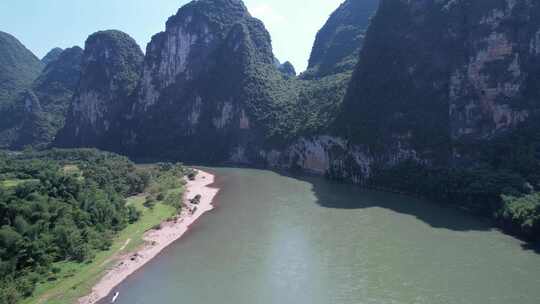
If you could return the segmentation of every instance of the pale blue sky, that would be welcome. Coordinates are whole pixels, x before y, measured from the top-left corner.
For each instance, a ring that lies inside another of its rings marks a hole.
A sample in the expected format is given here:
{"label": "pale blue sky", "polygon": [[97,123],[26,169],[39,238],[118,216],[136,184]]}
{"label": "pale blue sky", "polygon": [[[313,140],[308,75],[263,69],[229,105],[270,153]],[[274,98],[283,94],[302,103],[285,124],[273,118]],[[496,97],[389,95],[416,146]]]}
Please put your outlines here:
{"label": "pale blue sky", "polygon": [[[164,30],[166,20],[189,0],[0,0],[0,30],[13,34],[40,58],[55,46],[64,48],[78,45],[82,47],[87,36],[99,30],[112,29],[122,30],[136,39],[144,51],[152,35]],[[263,21],[272,36],[274,52],[281,61],[290,60],[299,71],[303,71],[307,66],[307,62],[316,33],[343,0],[244,0],[253,15]]]}

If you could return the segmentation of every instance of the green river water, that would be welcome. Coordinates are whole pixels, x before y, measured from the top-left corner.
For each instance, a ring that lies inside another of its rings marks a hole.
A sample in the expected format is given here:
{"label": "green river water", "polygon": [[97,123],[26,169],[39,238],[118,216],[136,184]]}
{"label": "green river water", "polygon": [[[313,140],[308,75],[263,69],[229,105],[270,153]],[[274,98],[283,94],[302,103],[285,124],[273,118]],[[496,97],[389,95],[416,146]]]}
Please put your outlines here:
{"label": "green river water", "polygon": [[540,254],[523,248],[522,242],[497,231],[484,222],[455,210],[404,196],[362,190],[355,186],[336,184],[317,177],[290,177],[269,171],[231,168],[206,168],[216,174],[221,191],[216,200],[217,208],[203,216],[185,236],[119,286],[118,304],[342,304],[440,304],[540,304]]}

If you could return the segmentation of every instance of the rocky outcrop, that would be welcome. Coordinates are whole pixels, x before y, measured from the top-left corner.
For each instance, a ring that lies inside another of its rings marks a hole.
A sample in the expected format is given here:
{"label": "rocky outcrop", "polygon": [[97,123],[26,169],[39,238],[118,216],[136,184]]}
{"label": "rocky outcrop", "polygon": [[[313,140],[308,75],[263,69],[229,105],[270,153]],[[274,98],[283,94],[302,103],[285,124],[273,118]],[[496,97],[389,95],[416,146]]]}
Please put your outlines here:
{"label": "rocky outcrop", "polygon": [[448,165],[461,155],[456,149],[456,144],[464,140],[485,140],[514,127],[535,112],[539,104],[538,78],[539,58],[534,47],[540,27],[537,16],[540,12],[539,4],[528,1],[414,1],[382,0],[380,8],[369,29],[359,63],[352,80],[342,113],[336,123],[338,134],[349,140],[351,145],[360,145],[367,148],[371,155],[390,159],[398,150],[391,148],[400,146],[401,150],[410,151],[417,160],[434,164]]}
{"label": "rocky outcrop", "polygon": [[[207,73],[218,65],[216,57],[228,39],[232,39],[234,32],[245,30],[254,44],[256,51],[261,52],[261,58],[267,64],[272,56],[269,36],[261,22],[250,16],[242,1],[236,0],[205,0],[201,1],[194,1],[182,7],[175,16],[171,17],[167,22],[165,31],[154,36],[147,48],[147,55],[145,59],[140,96],[137,106],[143,109],[153,105],[159,100],[162,91],[172,86],[176,87],[185,86]],[[239,49],[241,41],[236,41],[232,47]]]}
{"label": "rocky outcrop", "polygon": [[131,130],[124,145],[130,147],[130,153],[141,156],[154,156],[159,155],[187,160],[222,161],[227,160],[237,146],[246,147],[260,144],[270,133],[269,128],[273,125],[274,117],[268,117],[268,111],[278,111],[278,105],[288,103],[275,92],[289,85],[275,66],[270,37],[262,22],[252,17],[242,2],[237,0],[202,0],[191,2],[180,9],[177,14],[168,20],[165,31],[154,36],[148,46],[138,96],[132,108]]}
{"label": "rocky outcrop", "polygon": [[[392,147],[388,147],[387,153],[379,154],[373,153],[367,145],[353,145],[346,139],[330,135],[300,137],[284,149],[259,150],[259,156],[261,163],[272,168],[291,169],[325,176],[332,179],[366,185],[370,179],[378,170],[393,166],[407,160],[414,160],[420,163],[425,162],[417,156],[417,152],[409,149],[398,143]],[[236,159],[231,159],[238,163],[238,154]]]}
{"label": "rocky outcrop", "polygon": [[[129,132],[122,146],[128,148],[127,153],[140,157],[165,157],[186,160],[256,164],[287,167],[294,166],[321,173],[341,162],[332,160],[335,155],[349,155],[341,139],[335,144],[326,137],[312,137],[320,132],[325,132],[338,113],[354,63],[336,70],[317,71],[317,77],[298,77],[291,63],[280,64],[273,55],[269,34],[261,22],[251,17],[241,1],[219,0],[193,1],[182,8],[167,23],[166,30],[154,36],[148,47],[137,97],[132,107]],[[367,27],[370,17],[376,9],[378,1],[363,4],[350,0],[341,6],[321,32],[318,44],[314,49],[312,70],[341,61],[357,57],[361,44],[332,57],[331,45],[342,39],[354,38]],[[315,149],[305,148],[309,142],[322,149],[340,149],[343,153],[332,153],[324,159],[316,159],[328,153],[305,154]]]}
{"label": "rocky outcrop", "polygon": [[80,83],[73,99],[67,118],[66,124],[60,133],[56,141],[56,145],[67,147],[96,147],[106,149],[115,149],[120,136],[122,119],[129,107],[130,98],[137,87],[143,60],[143,54],[140,48],[133,39],[126,34],[118,31],[102,31],[92,35],[87,39],[82,59]]}
{"label": "rocky outcrop", "polygon": [[[448,3],[444,9],[450,14],[460,14],[469,20],[469,28],[467,32],[454,38],[461,39],[469,52],[452,68],[449,83],[449,96],[451,135],[456,139],[464,137],[485,138],[514,127],[528,118],[539,106],[540,93],[537,89],[540,84],[538,77],[538,63],[540,58],[536,49],[537,35],[540,30],[540,7],[538,3],[526,1],[503,1],[499,3],[480,3],[468,4]],[[464,12],[465,9],[479,12],[474,14]],[[453,21],[452,28],[458,28],[457,24]]]}
{"label": "rocky outcrop", "polygon": [[309,61],[308,70],[304,73],[303,77],[307,78],[322,77],[334,74],[353,70],[358,62],[359,53],[363,46],[366,33],[372,16],[376,13],[380,0],[347,0],[332,14],[322,29],[318,32]]}
{"label": "rocky outcrop", "polygon": [[[540,63],[538,55],[538,42],[540,5],[526,1],[504,1],[496,3],[489,1],[414,1],[382,0],[379,11],[372,21],[363,49],[340,114],[335,121],[332,136],[304,136],[282,149],[262,150],[259,155],[271,166],[296,168],[363,184],[380,171],[410,160],[425,165],[445,167],[465,162],[470,165],[478,156],[478,147],[500,134],[504,134],[537,113],[540,98],[538,88]],[[476,148],[462,149],[464,140],[470,143],[473,139]]]}
{"label": "rocky outcrop", "polygon": [[15,141],[10,147],[21,148],[34,145],[38,147],[47,143],[50,143],[51,139],[51,133],[54,135],[56,133],[49,132],[50,125],[50,121],[47,116],[47,115],[42,106],[39,99],[33,91],[29,90],[23,94],[22,99],[24,103],[24,115],[20,125],[17,129],[17,137]]}

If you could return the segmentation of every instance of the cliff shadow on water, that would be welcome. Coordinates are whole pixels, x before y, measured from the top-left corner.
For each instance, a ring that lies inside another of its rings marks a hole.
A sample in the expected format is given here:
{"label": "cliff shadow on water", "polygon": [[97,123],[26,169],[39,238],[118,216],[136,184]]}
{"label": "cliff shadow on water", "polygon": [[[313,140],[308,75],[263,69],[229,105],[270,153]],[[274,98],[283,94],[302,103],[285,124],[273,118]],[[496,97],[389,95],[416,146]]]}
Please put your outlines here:
{"label": "cliff shadow on water", "polygon": [[[489,231],[496,230],[504,234],[520,239],[519,236],[500,230],[494,222],[488,219],[471,214],[452,206],[446,205],[442,203],[419,198],[407,195],[368,189],[352,184],[333,181],[316,175],[295,171],[274,171],[280,175],[299,180],[309,183],[318,205],[325,208],[340,209],[358,209],[383,208],[401,214],[412,216],[435,229],[445,229],[458,232],[477,231]],[[540,254],[540,244],[521,239],[521,247],[525,250]]]}
{"label": "cliff shadow on water", "polygon": [[540,244],[536,243],[537,244],[529,243],[524,243],[521,245],[524,250],[531,251],[535,252],[536,254],[540,254]]}
{"label": "cliff shadow on water", "polygon": [[397,213],[412,216],[434,228],[441,229],[446,229],[454,231],[487,231],[495,229],[495,226],[485,219],[482,219],[445,205],[410,196],[381,191],[369,190],[355,185],[333,181],[314,175],[297,172],[285,172],[281,171],[277,174],[306,182],[310,184],[318,205],[325,208],[342,209],[358,209],[381,208],[390,210]]}

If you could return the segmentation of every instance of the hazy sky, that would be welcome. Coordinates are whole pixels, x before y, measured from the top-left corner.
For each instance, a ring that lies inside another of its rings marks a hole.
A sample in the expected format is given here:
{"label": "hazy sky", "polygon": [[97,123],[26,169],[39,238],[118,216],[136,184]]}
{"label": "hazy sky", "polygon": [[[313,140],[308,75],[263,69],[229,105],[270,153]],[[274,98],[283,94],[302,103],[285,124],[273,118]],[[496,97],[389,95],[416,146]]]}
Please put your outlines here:
{"label": "hazy sky", "polygon": [[[83,47],[86,37],[97,30],[113,29],[122,30],[136,39],[144,51],[152,35],[164,30],[166,20],[189,0],[0,0],[0,30],[14,35],[40,58],[55,46],[64,48],[76,45]],[[289,60],[294,64],[298,71],[304,71],[316,33],[323,25],[329,16],[344,0],[244,0],[252,14],[264,22],[272,37],[275,55],[282,61]]]}

